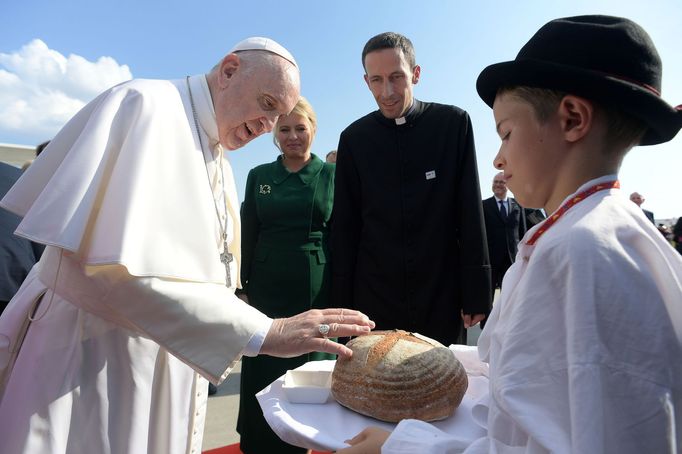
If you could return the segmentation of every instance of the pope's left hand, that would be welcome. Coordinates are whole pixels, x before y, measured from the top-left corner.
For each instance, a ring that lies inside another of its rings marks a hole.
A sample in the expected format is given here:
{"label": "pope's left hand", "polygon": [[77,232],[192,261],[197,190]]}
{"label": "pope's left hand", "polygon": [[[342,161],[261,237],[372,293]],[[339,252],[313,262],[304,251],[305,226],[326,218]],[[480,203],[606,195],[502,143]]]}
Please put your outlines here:
{"label": "pope's left hand", "polygon": [[314,351],[335,354],[347,358],[351,357],[352,351],[344,345],[331,341],[327,337],[347,337],[367,334],[376,326],[366,315],[358,311],[346,309],[313,309],[288,318],[274,320],[261,348],[260,353],[278,357],[293,357]]}

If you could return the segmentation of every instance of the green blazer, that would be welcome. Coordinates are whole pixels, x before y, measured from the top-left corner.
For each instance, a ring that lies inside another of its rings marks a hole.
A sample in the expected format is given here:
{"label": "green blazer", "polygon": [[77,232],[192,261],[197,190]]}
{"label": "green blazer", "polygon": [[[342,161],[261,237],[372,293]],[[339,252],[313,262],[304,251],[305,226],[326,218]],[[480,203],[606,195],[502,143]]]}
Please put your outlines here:
{"label": "green blazer", "polygon": [[[329,224],[333,203],[335,165],[325,163],[314,155],[308,165],[296,173],[291,173],[283,166],[281,156],[275,162],[259,166],[251,170],[248,176],[244,202],[242,206],[242,284],[251,304],[272,318],[288,317],[312,308],[328,308],[331,275],[330,271],[328,242]],[[242,358],[240,401],[237,429],[241,436],[240,447],[244,453],[304,454],[307,450],[288,445],[279,439],[265,422],[255,394],[286,372],[314,359],[334,359],[334,355],[326,355],[317,353],[291,358],[278,358],[263,356]]]}
{"label": "green blazer", "polygon": [[335,165],[325,163],[313,154],[308,165],[296,173],[290,173],[283,164],[281,155],[275,162],[259,166],[251,170],[248,176],[244,203],[242,207],[242,271],[241,278],[244,292],[248,295],[250,303],[271,317],[281,317],[290,316],[311,308],[327,307],[330,279],[328,262],[329,250],[328,246],[329,224],[333,203]]}

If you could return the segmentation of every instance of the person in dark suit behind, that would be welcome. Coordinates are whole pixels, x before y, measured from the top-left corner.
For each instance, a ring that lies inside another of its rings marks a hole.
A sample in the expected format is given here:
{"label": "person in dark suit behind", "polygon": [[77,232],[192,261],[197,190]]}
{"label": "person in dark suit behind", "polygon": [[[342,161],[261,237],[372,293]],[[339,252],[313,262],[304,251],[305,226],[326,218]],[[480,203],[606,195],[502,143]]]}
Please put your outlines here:
{"label": "person in dark suit behind", "polygon": [[[14,235],[14,231],[20,222],[20,218],[0,207],[0,313],[2,313],[9,302],[20,286],[30,270],[40,257],[44,246],[33,243],[23,238]],[[22,174],[21,170],[5,163],[0,162],[0,200],[2,198]]]}
{"label": "person in dark suit behind", "polygon": [[546,219],[546,215],[543,209],[523,208],[525,216],[526,227],[526,231],[530,230],[536,225]]}
{"label": "person in dark suit behind", "polygon": [[673,228],[672,232],[674,245],[676,250],[682,255],[682,216],[680,216],[676,222]]}
{"label": "person in dark suit behind", "polygon": [[[35,157],[36,158],[38,157],[47,146],[50,142],[50,140],[48,140],[36,146]],[[33,158],[28,161],[27,161],[22,165],[21,170],[22,172],[26,170],[33,162],[35,158]]]}
{"label": "person in dark suit behind", "polygon": [[328,163],[332,163],[334,164],[336,163],[337,155],[337,150],[333,150],[329,152],[326,155],[325,161]]}
{"label": "person in dark suit behind", "polygon": [[492,288],[493,293],[496,288],[501,288],[502,280],[505,273],[514,261],[517,251],[517,244],[526,232],[527,227],[525,211],[513,198],[507,196],[508,191],[504,174],[501,172],[494,176],[492,187],[494,196],[483,200],[483,208],[488,248],[491,266]]}
{"label": "person in dark suit behind", "polygon": [[645,199],[642,195],[637,192],[633,192],[630,196],[630,200],[641,208],[646,217],[655,225],[657,225],[656,224],[653,212],[649,211],[640,207],[644,203]]}

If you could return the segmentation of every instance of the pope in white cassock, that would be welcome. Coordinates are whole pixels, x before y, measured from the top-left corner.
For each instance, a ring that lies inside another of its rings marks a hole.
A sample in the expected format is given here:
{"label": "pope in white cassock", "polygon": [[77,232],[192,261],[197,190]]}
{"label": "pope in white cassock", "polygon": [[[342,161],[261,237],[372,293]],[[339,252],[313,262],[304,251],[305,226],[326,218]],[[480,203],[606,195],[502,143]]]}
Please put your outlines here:
{"label": "pope in white cassock", "polygon": [[134,80],[115,86],[84,107],[62,130],[0,203],[3,207],[23,217],[16,234],[46,245],[46,251],[0,318],[0,453],[200,453],[207,396],[207,379],[216,384],[222,382],[241,355],[295,356],[314,350],[349,356],[351,351],[325,337],[366,334],[374,324],[359,312],[340,309],[312,310],[288,319],[270,319],[234,296],[238,281],[240,235],[238,204],[232,173],[222,149],[235,150],[263,133],[271,131],[278,116],[290,112],[300,96],[299,69],[289,51],[267,38],[250,38],[238,44],[210,73],[174,81]]}

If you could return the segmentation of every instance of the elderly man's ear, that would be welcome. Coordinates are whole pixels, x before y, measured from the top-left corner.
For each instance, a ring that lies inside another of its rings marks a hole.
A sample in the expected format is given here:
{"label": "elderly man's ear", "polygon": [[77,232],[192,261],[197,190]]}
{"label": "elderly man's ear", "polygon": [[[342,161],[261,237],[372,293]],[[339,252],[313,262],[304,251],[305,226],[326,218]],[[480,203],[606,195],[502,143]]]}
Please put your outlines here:
{"label": "elderly man's ear", "polygon": [[223,83],[227,83],[237,71],[241,65],[241,61],[239,57],[236,53],[231,53],[224,57],[220,65],[219,76],[219,80],[222,86]]}

